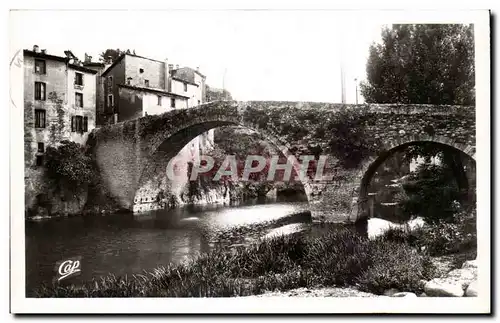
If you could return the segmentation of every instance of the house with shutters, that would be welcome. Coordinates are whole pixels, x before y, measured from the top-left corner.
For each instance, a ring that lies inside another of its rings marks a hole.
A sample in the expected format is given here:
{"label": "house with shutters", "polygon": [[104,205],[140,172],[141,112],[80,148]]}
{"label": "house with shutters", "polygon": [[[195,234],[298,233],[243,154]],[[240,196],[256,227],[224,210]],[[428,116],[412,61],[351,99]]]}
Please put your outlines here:
{"label": "house with shutters", "polygon": [[205,76],[199,72],[188,68],[174,68],[173,64],[168,64],[168,60],[161,61],[137,55],[127,52],[120,55],[102,74],[104,86],[104,111],[98,111],[98,120],[105,124],[111,124],[139,118],[148,115],[160,114],[175,109],[182,109],[194,107],[204,103]]}
{"label": "house with shutters", "polygon": [[96,112],[96,77],[97,71],[83,65],[70,51],[65,51],[65,56],[53,55],[35,45],[32,50],[23,50],[24,96],[24,151],[25,173],[25,195],[27,208],[43,188],[41,177],[44,171],[44,154],[47,147],[56,146],[63,140],[69,140],[82,144],[86,142],[89,132],[95,128]]}

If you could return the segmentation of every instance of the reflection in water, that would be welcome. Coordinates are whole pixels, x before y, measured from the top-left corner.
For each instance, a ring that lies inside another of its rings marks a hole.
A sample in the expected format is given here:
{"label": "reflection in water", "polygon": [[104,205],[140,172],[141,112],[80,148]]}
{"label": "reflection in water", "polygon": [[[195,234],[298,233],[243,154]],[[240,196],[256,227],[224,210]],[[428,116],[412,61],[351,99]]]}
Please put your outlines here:
{"label": "reflection in water", "polygon": [[[307,211],[307,202],[243,205],[230,207],[204,206],[191,206],[170,210],[158,210],[138,215],[128,214],[118,214],[103,216],[60,218],[45,220],[37,222],[26,221],[26,286],[28,292],[43,283],[51,284],[55,276],[55,265],[57,261],[81,255],[81,275],[68,278],[66,283],[77,284],[110,273],[117,275],[130,275],[171,263],[179,263],[197,255],[208,251],[217,244],[228,246],[235,244],[248,243],[269,233],[272,229],[292,223],[302,223],[310,221],[310,215]],[[300,225],[294,229],[300,230]]]}

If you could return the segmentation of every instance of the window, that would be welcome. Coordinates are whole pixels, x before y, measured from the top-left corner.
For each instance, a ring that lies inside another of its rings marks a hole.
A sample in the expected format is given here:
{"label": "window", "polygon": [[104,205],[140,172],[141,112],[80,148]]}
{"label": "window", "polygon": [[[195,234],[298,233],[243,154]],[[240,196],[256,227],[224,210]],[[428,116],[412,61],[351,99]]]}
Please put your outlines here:
{"label": "window", "polygon": [[75,73],[75,85],[78,85],[83,86],[84,84],[83,85],[84,75],[81,73]]}
{"label": "window", "polygon": [[127,85],[130,85],[131,83],[132,78],[130,77],[128,77],[127,80]]}
{"label": "window", "polygon": [[75,93],[75,103],[76,107],[83,107],[83,94],[81,93]]}
{"label": "window", "polygon": [[35,82],[35,100],[42,100],[44,101],[46,97],[46,84],[41,82]]}
{"label": "window", "polygon": [[175,108],[175,98],[171,98],[170,100],[170,104],[172,108]]}
{"label": "window", "polygon": [[149,80],[145,79],[144,81],[144,85],[147,87],[149,87]]}
{"label": "window", "polygon": [[43,166],[43,164],[44,156],[42,155],[37,155],[36,158],[36,166]]}
{"label": "window", "polygon": [[40,74],[46,74],[46,64],[45,60],[35,59],[35,73]]}
{"label": "window", "polygon": [[109,94],[108,97],[108,107],[113,107],[114,105],[113,95],[111,94]]}
{"label": "window", "polygon": [[161,99],[162,101],[162,97],[158,95],[157,98],[158,102],[157,105],[160,106],[162,105],[161,102],[162,104]]}
{"label": "window", "polygon": [[107,81],[108,89],[111,89],[113,85],[113,76],[108,76]]}
{"label": "window", "polygon": [[139,73],[142,73],[140,74],[144,73],[144,69],[142,68],[140,68],[139,71]]}
{"label": "window", "polygon": [[46,126],[46,112],[45,110],[37,109],[35,111],[35,128],[45,128]]}
{"label": "window", "polygon": [[198,105],[202,104],[201,103],[200,99],[199,101],[198,99]]}
{"label": "window", "polygon": [[184,87],[184,92],[187,92],[187,83],[183,83]]}
{"label": "window", "polygon": [[81,133],[89,131],[88,130],[88,117],[78,116],[73,116],[71,122],[71,131],[73,132],[77,132]]}
{"label": "window", "polygon": [[44,153],[44,143],[42,142],[38,142],[38,153]]}

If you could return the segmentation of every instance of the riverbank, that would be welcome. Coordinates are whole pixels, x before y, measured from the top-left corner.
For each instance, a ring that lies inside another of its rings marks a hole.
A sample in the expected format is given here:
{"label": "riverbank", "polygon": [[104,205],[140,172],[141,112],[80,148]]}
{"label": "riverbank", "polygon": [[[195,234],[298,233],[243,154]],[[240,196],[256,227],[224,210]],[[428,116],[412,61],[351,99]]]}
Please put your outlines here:
{"label": "riverbank", "polygon": [[384,239],[370,240],[357,234],[349,227],[321,228],[323,229],[321,234],[306,232],[285,236],[279,236],[263,240],[250,246],[230,249],[218,248],[180,265],[169,265],[165,267],[159,267],[149,272],[131,277],[117,277],[110,275],[79,286],[70,285],[66,286],[61,285],[45,286],[30,293],[32,297],[219,297],[260,295],[270,291],[283,292],[299,288],[353,288],[373,294],[383,294],[386,289],[400,288],[410,292],[421,293],[423,289],[422,281],[434,278],[434,267],[430,258],[417,252],[406,244],[392,242]]}

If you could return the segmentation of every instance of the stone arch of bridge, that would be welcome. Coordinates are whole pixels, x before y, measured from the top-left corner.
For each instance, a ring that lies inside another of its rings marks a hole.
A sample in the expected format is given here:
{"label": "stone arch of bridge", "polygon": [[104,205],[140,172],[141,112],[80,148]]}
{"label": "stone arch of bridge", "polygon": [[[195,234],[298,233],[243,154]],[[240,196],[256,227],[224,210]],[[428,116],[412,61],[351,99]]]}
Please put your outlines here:
{"label": "stone arch of bridge", "polygon": [[351,210],[351,219],[356,219],[356,222],[361,223],[360,226],[366,225],[366,221],[369,217],[368,202],[368,189],[371,181],[377,170],[385,161],[396,153],[403,151],[410,146],[419,145],[426,143],[431,143],[446,150],[449,149],[460,152],[475,162],[476,159],[474,146],[464,144],[442,136],[429,136],[425,135],[421,136],[403,137],[396,140],[385,143],[380,152],[377,156],[371,158],[363,163],[358,173],[356,186],[357,190],[354,195],[356,200],[352,202],[355,207]]}
{"label": "stone arch of bridge", "polygon": [[[134,201],[137,190],[162,169],[165,167],[165,162],[173,158],[192,140],[198,136],[212,129],[228,126],[239,126],[254,131],[263,137],[263,139],[269,143],[277,149],[281,157],[287,158],[295,155],[291,152],[289,144],[280,139],[270,132],[257,126],[245,122],[238,118],[227,117],[229,118],[219,118],[212,120],[206,119],[202,121],[193,120],[177,127],[173,130],[166,132],[159,131],[152,139],[148,155],[144,160],[136,186],[134,190],[134,196],[131,196],[131,200]],[[308,201],[310,200],[311,189],[308,180],[304,178],[301,182]],[[301,169],[299,164],[293,164],[293,169],[297,172]]]}

